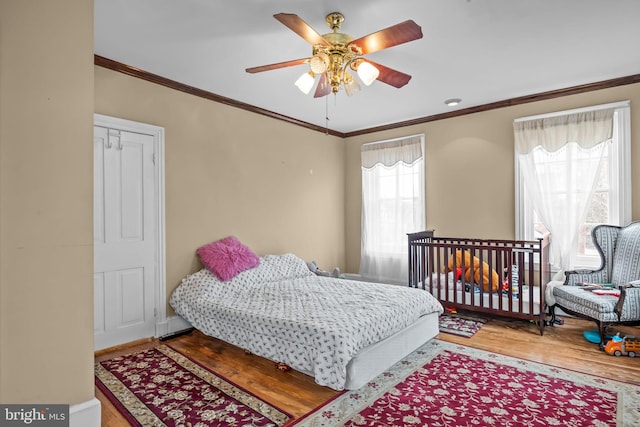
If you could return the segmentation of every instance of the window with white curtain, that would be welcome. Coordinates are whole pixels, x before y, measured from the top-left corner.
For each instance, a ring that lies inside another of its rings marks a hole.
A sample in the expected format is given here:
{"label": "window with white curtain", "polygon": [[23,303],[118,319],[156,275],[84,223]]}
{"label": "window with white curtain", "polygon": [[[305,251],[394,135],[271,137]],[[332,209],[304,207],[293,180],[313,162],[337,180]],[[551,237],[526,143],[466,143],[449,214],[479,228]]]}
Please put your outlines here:
{"label": "window with white curtain", "polygon": [[530,240],[538,237],[545,232],[551,232],[551,244],[550,259],[558,280],[563,280],[563,271],[579,268],[597,268],[600,264],[600,258],[591,240],[591,230],[598,224],[626,225],[631,217],[630,126],[629,101],[518,119],[514,123],[516,187],[516,238]]}
{"label": "window with white curtain", "polygon": [[424,171],[424,134],[408,137],[366,144],[361,147],[362,173],[362,230],[360,274],[366,278],[393,283],[407,283],[407,233],[424,230],[425,224]]}

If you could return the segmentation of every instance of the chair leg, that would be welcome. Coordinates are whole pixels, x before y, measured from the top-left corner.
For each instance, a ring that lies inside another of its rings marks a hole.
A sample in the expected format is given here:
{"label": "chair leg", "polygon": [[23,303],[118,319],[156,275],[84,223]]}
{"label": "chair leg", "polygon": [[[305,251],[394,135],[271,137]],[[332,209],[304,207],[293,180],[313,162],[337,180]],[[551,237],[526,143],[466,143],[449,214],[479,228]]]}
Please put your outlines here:
{"label": "chair leg", "polygon": [[602,322],[598,320],[596,320],[596,324],[597,323],[600,336],[600,341],[599,346],[600,350],[604,350],[604,348],[606,344],[606,332],[608,325],[604,322]]}
{"label": "chair leg", "polygon": [[550,318],[549,322],[548,320],[548,325],[550,326],[554,326],[555,324],[556,317],[555,310],[555,305],[553,305],[548,307]]}

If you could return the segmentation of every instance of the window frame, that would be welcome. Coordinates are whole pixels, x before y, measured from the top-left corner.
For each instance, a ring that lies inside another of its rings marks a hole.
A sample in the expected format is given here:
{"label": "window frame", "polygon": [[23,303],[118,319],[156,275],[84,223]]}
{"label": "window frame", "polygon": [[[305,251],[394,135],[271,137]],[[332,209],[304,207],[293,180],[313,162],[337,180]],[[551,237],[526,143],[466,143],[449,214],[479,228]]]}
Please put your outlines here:
{"label": "window frame", "polygon": [[[411,174],[418,173],[419,195],[415,199],[422,207],[422,227],[426,227],[426,154],[425,150],[426,146],[426,138],[424,133],[417,134],[365,143],[363,146],[371,146],[414,138],[419,138],[421,151],[421,156],[417,161],[409,167],[421,166]],[[382,280],[388,283],[401,284],[405,284],[406,277],[373,277],[368,275],[363,271],[364,247],[364,242],[362,236],[361,239],[361,249],[359,274],[371,279]],[[401,263],[406,263],[406,244],[401,252],[390,251],[386,252],[375,252],[380,257],[390,259],[397,259]],[[363,196],[361,214],[361,236],[364,234],[365,220],[363,216],[365,209],[364,190],[365,182],[361,182],[361,189]],[[397,194],[395,200],[410,200],[410,199]],[[363,177],[361,170],[361,176]],[[387,199],[392,200],[392,198]]]}
{"label": "window frame", "polygon": [[[611,224],[623,226],[631,222],[632,209],[631,200],[631,144],[630,129],[631,125],[630,110],[630,100],[618,102],[533,116],[516,119],[516,121],[524,121],[547,118],[603,109],[614,108],[614,134],[612,138],[618,142],[617,146],[611,145],[609,165],[613,167],[608,168],[610,185],[609,192],[609,218]],[[534,236],[529,235],[528,231],[531,227],[527,226],[533,222],[533,210],[524,194],[524,181],[518,161],[517,154],[514,149],[515,201],[515,224],[516,238],[520,240],[534,240]],[[576,255],[576,267],[597,268],[600,264],[600,257],[596,254],[592,256],[584,255]],[[618,213],[611,208],[617,205]]]}

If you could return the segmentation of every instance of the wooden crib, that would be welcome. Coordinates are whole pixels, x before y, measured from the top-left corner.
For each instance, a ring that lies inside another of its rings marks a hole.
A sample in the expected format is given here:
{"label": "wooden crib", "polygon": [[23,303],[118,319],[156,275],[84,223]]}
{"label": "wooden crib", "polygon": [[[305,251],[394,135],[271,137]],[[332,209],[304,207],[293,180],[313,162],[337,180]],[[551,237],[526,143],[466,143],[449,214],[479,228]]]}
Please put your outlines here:
{"label": "wooden crib", "polygon": [[[533,241],[472,239],[462,238],[435,237],[433,230],[408,234],[408,282],[410,287],[421,288],[430,292],[446,307],[535,321],[539,325],[540,335],[544,332],[546,308],[544,300],[544,286],[550,279],[550,270],[548,256],[549,236]],[[460,256],[466,252],[468,256]]]}

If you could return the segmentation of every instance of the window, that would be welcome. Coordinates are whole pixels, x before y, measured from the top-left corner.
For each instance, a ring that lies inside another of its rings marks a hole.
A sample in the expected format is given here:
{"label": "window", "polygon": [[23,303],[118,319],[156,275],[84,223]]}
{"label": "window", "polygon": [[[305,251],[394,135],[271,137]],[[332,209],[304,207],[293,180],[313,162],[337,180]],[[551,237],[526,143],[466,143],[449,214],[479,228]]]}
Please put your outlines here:
{"label": "window", "polygon": [[362,233],[360,274],[368,278],[393,283],[405,283],[407,278],[407,233],[423,230],[425,223],[424,180],[424,166],[423,155],[424,135],[408,137],[362,145]]}
{"label": "window", "polygon": [[551,232],[551,261],[554,269],[560,272],[576,268],[597,268],[600,264],[600,258],[591,240],[591,231],[596,224],[626,225],[631,219],[630,186],[630,123],[629,102],[624,102],[515,120],[514,127],[516,143],[515,165],[516,175],[516,224],[517,238],[529,240],[539,237],[544,232]]}

